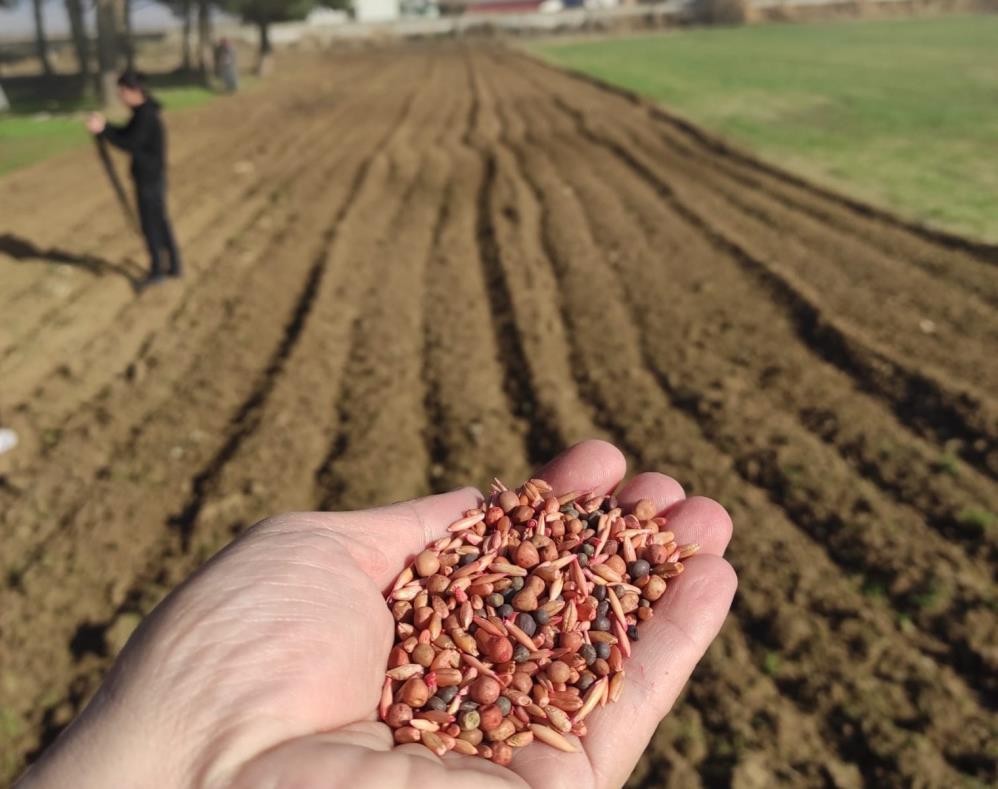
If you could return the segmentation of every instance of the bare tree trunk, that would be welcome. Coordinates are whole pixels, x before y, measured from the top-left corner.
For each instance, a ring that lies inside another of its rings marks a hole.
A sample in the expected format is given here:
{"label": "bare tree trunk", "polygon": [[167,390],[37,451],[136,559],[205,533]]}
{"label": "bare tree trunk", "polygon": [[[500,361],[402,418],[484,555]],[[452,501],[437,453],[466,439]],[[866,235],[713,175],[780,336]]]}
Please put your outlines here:
{"label": "bare tree trunk", "polygon": [[97,81],[99,98],[105,107],[110,107],[116,103],[116,85],[118,66],[118,25],[116,0],[95,0],[97,12],[97,43],[98,65]]}
{"label": "bare tree trunk", "polygon": [[191,38],[192,24],[192,7],[191,0],[185,0],[182,6],[183,18],[182,62],[182,67],[185,72],[189,72],[192,67]]}
{"label": "bare tree trunk", "polygon": [[121,0],[121,8],[123,25],[122,36],[123,47],[127,69],[134,69],[134,45],[132,23],[131,0]]}
{"label": "bare tree trunk", "polygon": [[259,54],[256,72],[258,76],[264,77],[271,73],[273,67],[272,62],[273,58],[272,51],[272,47],[269,35],[270,20],[258,20],[259,38]]}
{"label": "bare tree trunk", "polygon": [[33,4],[33,11],[35,27],[35,33],[36,51],[42,66],[43,71],[46,76],[52,75],[53,71],[49,58],[48,51],[48,47],[44,24],[44,15],[42,6],[43,0],[32,0]]}
{"label": "bare tree trunk", "polygon": [[70,25],[72,40],[78,64],[78,72],[82,81],[85,91],[89,91],[91,87],[90,45],[87,33],[82,0],[65,0],[65,5]]}
{"label": "bare tree trunk", "polygon": [[207,86],[210,82],[213,68],[212,41],[212,29],[209,0],[198,0],[198,64],[202,79]]}

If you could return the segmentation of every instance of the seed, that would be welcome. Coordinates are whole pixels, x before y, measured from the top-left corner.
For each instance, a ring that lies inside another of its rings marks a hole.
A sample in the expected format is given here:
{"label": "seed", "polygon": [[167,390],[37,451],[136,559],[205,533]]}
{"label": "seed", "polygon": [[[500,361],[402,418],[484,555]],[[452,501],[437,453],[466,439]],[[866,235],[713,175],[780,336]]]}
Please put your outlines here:
{"label": "seed", "polygon": [[422,737],[422,743],[438,756],[442,756],[447,752],[448,748],[440,736],[433,732],[423,732]]}
{"label": "seed", "polygon": [[505,740],[505,744],[513,748],[518,748],[523,747],[531,743],[534,738],[534,734],[530,729],[516,733]]}
{"label": "seed", "polygon": [[608,617],[604,616],[599,616],[591,625],[591,630],[602,631],[609,631],[611,628],[611,623]]}
{"label": "seed", "polygon": [[394,741],[398,744],[403,744],[420,742],[422,734],[418,729],[410,726],[405,726],[395,730],[394,735]]}
{"label": "seed", "polygon": [[447,707],[447,703],[443,699],[436,695],[433,695],[426,703],[426,707],[431,710],[441,712],[445,711]]}
{"label": "seed", "polygon": [[513,660],[517,663],[522,663],[528,660],[530,656],[530,651],[523,644],[519,644],[514,648],[513,655]]}
{"label": "seed", "polygon": [[598,659],[606,660],[610,656],[611,648],[610,644],[606,643],[597,643],[595,646],[596,655]]}
{"label": "seed", "polygon": [[583,637],[581,633],[577,631],[573,630],[561,633],[559,637],[559,646],[564,649],[568,650],[572,653],[578,652],[583,644]]}
{"label": "seed", "polygon": [[436,652],[432,646],[428,644],[418,644],[414,649],[411,656],[413,662],[425,668],[429,668],[436,656]]}
{"label": "seed", "polygon": [[562,710],[552,705],[548,705],[543,708],[548,719],[554,728],[562,732],[566,733],[571,730],[572,724],[567,714]]}
{"label": "seed", "polygon": [[516,728],[513,722],[508,719],[503,719],[498,726],[489,731],[486,731],[486,735],[492,742],[501,742],[516,732]]}
{"label": "seed", "polygon": [[657,575],[651,575],[646,585],[642,591],[642,596],[649,601],[654,602],[661,598],[667,587],[667,582],[661,577]]}
{"label": "seed", "polygon": [[557,683],[562,683],[567,682],[571,672],[570,667],[565,663],[559,660],[551,663],[547,668],[546,672],[551,681]]}
{"label": "seed", "polygon": [[526,569],[530,569],[537,565],[540,561],[539,553],[535,545],[529,541],[523,541],[517,548],[515,554],[515,563],[520,567]]}
{"label": "seed", "polygon": [[[449,705],[457,695],[459,690],[456,684],[445,687],[440,687],[437,692],[436,695]],[[438,673],[438,684],[439,682],[439,671]]]}
{"label": "seed", "polygon": [[537,623],[535,617],[527,613],[521,613],[516,616],[515,622],[516,626],[520,628],[528,637],[533,637],[536,631]]}
{"label": "seed", "polygon": [[606,590],[605,586],[596,585],[592,593],[597,600],[601,602],[605,600],[606,596]]}
{"label": "seed", "polygon": [[561,734],[550,728],[539,724],[531,724],[530,728],[536,738],[546,744],[564,752],[574,753],[578,750],[574,745]]}
{"label": "seed", "polygon": [[490,732],[501,724],[504,718],[503,713],[496,704],[492,704],[485,707],[480,710],[480,722],[479,727],[486,732]]}
{"label": "seed", "polygon": [[463,731],[458,736],[458,738],[465,741],[474,746],[479,745],[484,738],[484,734],[480,729],[477,728]]}
{"label": "seed", "polygon": [[640,499],[635,505],[633,509],[634,516],[640,521],[647,521],[654,517],[656,513],[655,505],[648,499]]}
{"label": "seed", "polygon": [[495,663],[503,663],[513,659],[513,646],[508,638],[500,637],[491,637],[485,645],[485,654]]}
{"label": "seed", "polygon": [[508,766],[512,760],[512,748],[504,742],[498,742],[493,745],[491,760],[496,764],[502,766]]}
{"label": "seed", "polygon": [[486,676],[480,676],[470,685],[470,695],[473,700],[482,704],[493,704],[499,696],[501,689],[500,683],[492,677]]}
{"label": "seed", "polygon": [[597,659],[597,653],[595,647],[589,644],[583,644],[579,649],[579,654],[583,659],[588,667],[590,665]]}
{"label": "seed", "polygon": [[434,672],[437,684],[441,688],[459,685],[464,678],[460,670],[456,668],[441,668]]}
{"label": "seed", "polygon": [[427,702],[430,696],[429,689],[423,679],[414,676],[407,680],[400,689],[397,697],[403,702],[414,708],[420,707]]}
{"label": "seed", "polygon": [[394,729],[408,724],[413,718],[413,712],[411,707],[404,703],[397,703],[390,705],[385,716],[385,722]]}
{"label": "seed", "polygon": [[432,551],[424,550],[415,558],[415,567],[417,572],[420,576],[425,578],[434,575],[440,569],[440,562],[437,554]]}
{"label": "seed", "polygon": [[500,494],[497,500],[497,504],[507,515],[510,511],[519,506],[519,497],[513,490],[507,490]]}
{"label": "seed", "polygon": [[458,717],[458,723],[461,729],[465,731],[479,728],[481,722],[480,713],[476,710],[468,710],[461,713]]}
{"label": "seed", "polygon": [[472,756],[477,755],[477,750],[475,746],[466,740],[460,737],[459,737],[454,740],[453,750],[463,755]]}
{"label": "seed", "polygon": [[544,609],[539,609],[534,614],[534,618],[537,625],[543,626],[548,624],[550,620],[550,615],[548,611]]}
{"label": "seed", "polygon": [[646,576],[650,573],[651,566],[649,562],[643,559],[639,559],[631,562],[627,569],[632,578],[641,578]]}
{"label": "seed", "polygon": [[517,610],[523,612],[527,612],[536,610],[538,606],[538,602],[536,593],[529,589],[525,588],[512,599],[513,607]]}
{"label": "seed", "polygon": [[496,609],[497,616],[503,619],[506,619],[515,613],[512,604],[505,603]]}

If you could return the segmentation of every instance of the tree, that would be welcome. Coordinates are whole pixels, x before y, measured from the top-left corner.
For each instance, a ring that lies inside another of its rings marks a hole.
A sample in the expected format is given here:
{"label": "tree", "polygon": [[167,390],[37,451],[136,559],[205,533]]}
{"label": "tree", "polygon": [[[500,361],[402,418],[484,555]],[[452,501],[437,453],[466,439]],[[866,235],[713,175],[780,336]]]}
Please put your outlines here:
{"label": "tree", "polygon": [[271,23],[297,20],[305,17],[316,4],[315,0],[227,0],[226,6],[228,10],[241,16],[244,21],[256,25],[259,31],[259,59],[257,67],[258,72],[264,71],[269,61],[272,48],[269,35]]}
{"label": "tree", "polygon": [[35,25],[35,35],[36,51],[42,66],[43,71],[46,76],[53,75],[53,70],[49,59],[47,38],[45,33],[43,5],[43,0],[32,0],[34,21]]}
{"label": "tree", "polygon": [[81,78],[85,91],[89,91],[91,87],[90,43],[86,28],[83,0],[65,0],[65,5],[70,25],[71,36],[78,64],[78,72]]}
{"label": "tree", "polygon": [[106,107],[114,102],[116,94],[116,83],[119,66],[119,38],[120,26],[118,8],[119,0],[95,0],[97,15],[97,41],[98,71],[97,80],[100,99]]}
{"label": "tree", "polygon": [[213,38],[211,12],[211,0],[197,0],[198,4],[198,65],[201,76],[206,85],[210,82],[213,62]]}

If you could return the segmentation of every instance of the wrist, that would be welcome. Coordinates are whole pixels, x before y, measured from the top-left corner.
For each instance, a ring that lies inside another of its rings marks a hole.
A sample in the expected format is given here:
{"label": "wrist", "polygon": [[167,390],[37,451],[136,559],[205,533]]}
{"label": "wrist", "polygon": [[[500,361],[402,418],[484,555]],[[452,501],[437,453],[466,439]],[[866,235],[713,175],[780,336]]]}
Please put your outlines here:
{"label": "wrist", "polygon": [[181,788],[183,784],[176,770],[176,760],[166,760],[158,748],[155,731],[148,725],[127,715],[102,688],[85,709],[23,776],[15,789],[54,789],[71,786],[75,789],[102,789],[113,786],[166,789]]}

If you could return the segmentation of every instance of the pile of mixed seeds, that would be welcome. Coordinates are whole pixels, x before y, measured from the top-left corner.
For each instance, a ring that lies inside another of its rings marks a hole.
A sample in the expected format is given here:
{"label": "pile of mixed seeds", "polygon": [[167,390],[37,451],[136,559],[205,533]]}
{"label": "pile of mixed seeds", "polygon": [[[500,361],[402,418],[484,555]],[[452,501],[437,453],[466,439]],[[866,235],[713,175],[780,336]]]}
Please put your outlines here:
{"label": "pile of mixed seeds", "polygon": [[402,572],[386,598],[396,623],[396,643],[390,654],[379,710],[398,744],[420,742],[439,756],[451,750],[509,765],[514,750],[536,740],[566,752],[578,750],[566,734],[586,735],[586,717],[596,708],[619,698],[625,674],[622,666],[638,636],[638,623],[649,619],[669,580],[683,572],[682,560],[699,550],[696,544],[679,546],[650,501],[642,500],[625,513],[614,497],[575,492],[556,497],[545,481],[534,478],[515,491],[494,480],[490,498],[449,527],[449,534],[431,544]]}

